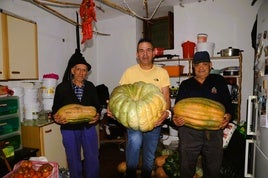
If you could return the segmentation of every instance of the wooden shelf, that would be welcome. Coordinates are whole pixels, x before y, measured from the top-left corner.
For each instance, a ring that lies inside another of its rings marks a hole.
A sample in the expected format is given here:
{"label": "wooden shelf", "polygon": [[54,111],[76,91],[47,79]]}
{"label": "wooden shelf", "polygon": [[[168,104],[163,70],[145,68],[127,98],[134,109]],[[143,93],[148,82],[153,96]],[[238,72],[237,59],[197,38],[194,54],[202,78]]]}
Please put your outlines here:
{"label": "wooden shelf", "polygon": [[[192,61],[193,58],[180,58],[177,56],[172,57],[170,58],[164,55],[163,57],[160,56],[154,59],[154,62],[169,62],[184,61],[190,61],[188,62]],[[232,59],[236,59],[236,60],[240,58],[240,56],[232,56],[224,57],[218,56],[215,56],[211,57],[211,60],[221,60],[228,59],[228,60]]]}
{"label": "wooden shelf", "polygon": [[[241,97],[242,91],[241,93],[242,81],[242,54],[241,52],[239,56],[229,56],[225,57],[219,56],[215,56],[211,57],[211,60],[215,66],[220,65],[222,62],[224,66],[226,66],[226,62],[233,61],[236,63],[236,60],[239,68],[239,72],[238,75],[225,75],[221,74],[226,80],[237,81],[235,82],[238,86],[238,96],[237,101],[233,101],[233,104],[237,104],[236,118],[238,124],[240,123],[241,115]],[[159,64],[159,63],[163,64],[167,62],[178,62],[180,65],[180,62],[184,62],[183,63],[186,67],[188,64],[188,69],[189,73],[184,73],[177,77],[169,77],[172,78],[182,78],[183,81],[185,78],[193,76],[191,73],[192,69],[192,59],[194,58],[180,58],[179,55],[165,55],[161,56],[158,56],[158,57],[154,59],[154,63]]]}

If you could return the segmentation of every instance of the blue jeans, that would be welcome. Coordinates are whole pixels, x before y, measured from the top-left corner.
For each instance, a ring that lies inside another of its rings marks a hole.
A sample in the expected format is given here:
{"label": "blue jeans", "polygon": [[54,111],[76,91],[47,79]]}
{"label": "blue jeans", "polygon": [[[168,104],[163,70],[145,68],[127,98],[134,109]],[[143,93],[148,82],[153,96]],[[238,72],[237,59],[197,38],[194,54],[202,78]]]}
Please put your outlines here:
{"label": "blue jeans", "polygon": [[[63,144],[65,148],[66,155],[71,178],[99,178],[99,159],[98,140],[97,136],[96,129],[93,125],[92,127],[79,130],[61,130],[62,135],[63,139]],[[82,164],[81,157],[81,147],[83,150],[84,160],[84,164]],[[83,170],[84,172],[84,177],[83,174]]]}
{"label": "blue jeans", "polygon": [[142,164],[141,171],[142,169],[141,177],[144,178],[149,178],[151,177],[151,173],[154,167],[154,164],[155,154],[159,140],[160,137],[161,127],[156,127],[151,131],[147,132],[143,132],[130,129],[127,129],[128,139],[127,137],[126,152],[126,160],[127,168],[126,177],[129,178],[135,178],[136,176],[136,172],[139,162],[140,150],[142,154]]}

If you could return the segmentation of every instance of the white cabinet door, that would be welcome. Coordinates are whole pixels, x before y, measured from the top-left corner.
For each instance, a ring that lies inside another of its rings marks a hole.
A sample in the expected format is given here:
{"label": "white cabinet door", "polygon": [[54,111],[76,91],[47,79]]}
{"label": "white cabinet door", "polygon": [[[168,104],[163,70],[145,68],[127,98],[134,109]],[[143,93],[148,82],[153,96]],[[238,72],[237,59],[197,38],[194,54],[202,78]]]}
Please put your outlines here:
{"label": "white cabinet door", "polygon": [[67,163],[64,146],[63,147],[62,140],[62,136],[60,131],[60,127],[58,124],[52,123],[41,128],[41,139],[43,136],[43,141],[44,155],[49,161],[58,162],[60,168],[61,167],[67,168]]}
{"label": "white cabinet door", "polygon": [[4,25],[6,21],[5,15],[1,13],[0,14],[0,80],[3,80],[7,78],[6,63],[6,45],[5,45],[7,40],[6,37],[6,28],[4,28]]}
{"label": "white cabinet door", "polygon": [[37,50],[37,28],[36,23],[31,22],[24,20],[8,15],[7,16],[7,25],[8,47],[8,56],[9,68],[8,79],[38,79],[38,75]]}

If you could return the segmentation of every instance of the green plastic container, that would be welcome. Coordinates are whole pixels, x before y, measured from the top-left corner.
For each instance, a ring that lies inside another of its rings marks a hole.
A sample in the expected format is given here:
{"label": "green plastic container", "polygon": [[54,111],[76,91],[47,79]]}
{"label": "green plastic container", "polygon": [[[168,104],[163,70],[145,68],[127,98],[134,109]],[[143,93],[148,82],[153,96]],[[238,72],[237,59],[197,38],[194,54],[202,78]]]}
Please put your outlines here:
{"label": "green plastic container", "polygon": [[14,115],[4,116],[6,117],[1,116],[0,119],[0,135],[3,136],[3,135],[18,131],[20,126],[20,120],[17,114],[12,114]]}
{"label": "green plastic container", "polygon": [[0,98],[0,116],[4,115],[17,113],[18,111],[19,106],[18,99],[16,96],[9,96],[11,97],[6,97]]}
{"label": "green plastic container", "polygon": [[2,141],[6,142],[6,146],[13,146],[15,150],[18,150],[22,148],[21,138],[20,134],[15,134],[15,135],[5,138],[1,138],[0,141]]}

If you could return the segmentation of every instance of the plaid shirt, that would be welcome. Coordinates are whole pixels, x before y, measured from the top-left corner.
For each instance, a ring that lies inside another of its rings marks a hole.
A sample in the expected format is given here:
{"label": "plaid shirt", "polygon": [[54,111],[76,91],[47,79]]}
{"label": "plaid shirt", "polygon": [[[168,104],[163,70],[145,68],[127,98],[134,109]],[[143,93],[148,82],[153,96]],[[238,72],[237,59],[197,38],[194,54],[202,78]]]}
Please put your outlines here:
{"label": "plaid shirt", "polygon": [[75,95],[76,95],[80,102],[81,100],[83,95],[84,87],[85,87],[84,84],[80,87],[75,85],[73,82],[73,87]]}

